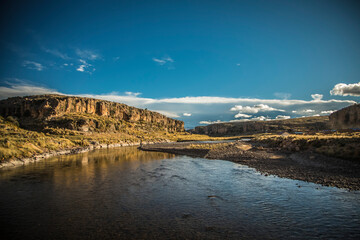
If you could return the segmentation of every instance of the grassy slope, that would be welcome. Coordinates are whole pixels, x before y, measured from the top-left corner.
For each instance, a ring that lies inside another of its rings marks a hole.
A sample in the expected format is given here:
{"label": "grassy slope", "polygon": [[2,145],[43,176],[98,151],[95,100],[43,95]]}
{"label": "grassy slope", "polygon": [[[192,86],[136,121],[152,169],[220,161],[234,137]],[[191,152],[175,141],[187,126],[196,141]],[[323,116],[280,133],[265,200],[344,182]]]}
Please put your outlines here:
{"label": "grassy slope", "polygon": [[[259,134],[243,136],[223,137],[210,137],[206,135],[202,135],[183,133],[170,133],[163,131],[159,128],[141,123],[137,124],[129,123],[121,123],[122,127],[115,132],[106,127],[114,125],[104,122],[102,131],[107,132],[84,132],[59,128],[46,127],[45,132],[38,132],[26,130],[19,127],[16,121],[0,117],[0,161],[7,161],[13,158],[21,158],[28,157],[50,151],[66,149],[77,147],[84,147],[95,143],[104,144],[108,144],[125,142],[129,143],[142,141],[155,142],[166,140],[177,141],[201,141],[222,140],[237,139],[241,137],[254,137],[255,141],[268,144],[274,147],[281,148],[288,151],[292,151],[311,150],[328,156],[332,156],[355,160],[360,160],[360,133],[336,133],[329,135],[320,134],[310,135],[293,135],[283,136],[276,134]],[[106,121],[102,119],[96,119],[99,121]],[[74,116],[65,116],[68,117],[74,118]]]}
{"label": "grassy slope", "polygon": [[332,134],[321,134],[319,133],[311,135],[292,135],[292,134],[285,136],[273,134],[260,134],[255,136],[254,140],[258,142],[265,143],[273,147],[281,148],[288,151],[297,151],[310,150],[327,156],[340,158],[358,161],[360,161],[360,132],[338,133],[336,132]]}
{"label": "grassy slope", "polygon": [[[204,135],[191,135],[187,133],[169,133],[144,124],[136,124],[128,123],[116,132],[112,131],[104,132],[84,132],[71,130],[60,128],[51,128],[47,127],[44,132],[39,132],[26,130],[19,127],[17,122],[12,119],[0,117],[0,161],[7,161],[13,158],[21,158],[34,156],[34,155],[56,150],[67,149],[77,147],[84,147],[96,143],[101,144],[124,143],[133,143],[143,141],[152,142],[168,140],[175,141],[184,141],[193,140],[204,141],[209,140],[228,139],[226,138],[214,138]],[[104,121],[104,131],[107,125]],[[111,119],[106,121],[112,121]]]}

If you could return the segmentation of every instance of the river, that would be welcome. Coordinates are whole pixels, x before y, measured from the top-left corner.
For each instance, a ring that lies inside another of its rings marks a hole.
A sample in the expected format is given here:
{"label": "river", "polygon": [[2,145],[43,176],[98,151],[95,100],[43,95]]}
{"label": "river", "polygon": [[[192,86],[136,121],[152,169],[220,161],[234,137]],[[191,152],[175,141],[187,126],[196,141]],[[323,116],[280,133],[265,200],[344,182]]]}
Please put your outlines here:
{"label": "river", "polygon": [[245,166],[222,160],[209,160],[156,152],[143,152],[131,146],[122,148],[98,150],[87,153],[56,157],[10,170],[0,171],[0,222],[2,239],[290,239],[360,239],[360,192],[355,192],[272,176],[264,176],[252,169]]}

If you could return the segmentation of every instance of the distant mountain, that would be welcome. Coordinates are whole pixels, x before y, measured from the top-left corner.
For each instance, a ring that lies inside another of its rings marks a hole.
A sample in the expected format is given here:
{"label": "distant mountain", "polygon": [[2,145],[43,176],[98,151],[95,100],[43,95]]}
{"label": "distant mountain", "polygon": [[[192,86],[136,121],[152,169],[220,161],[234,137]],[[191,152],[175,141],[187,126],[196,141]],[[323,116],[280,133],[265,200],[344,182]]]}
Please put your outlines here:
{"label": "distant mountain", "polygon": [[234,122],[224,123],[220,123],[212,124],[205,126],[199,126],[194,129],[190,131],[193,133],[200,134],[204,134],[212,136],[233,136],[237,135],[258,133],[273,132],[303,132],[325,130],[330,128],[329,117],[327,116],[321,116],[319,117],[308,117],[289,119],[283,120],[261,121]]}

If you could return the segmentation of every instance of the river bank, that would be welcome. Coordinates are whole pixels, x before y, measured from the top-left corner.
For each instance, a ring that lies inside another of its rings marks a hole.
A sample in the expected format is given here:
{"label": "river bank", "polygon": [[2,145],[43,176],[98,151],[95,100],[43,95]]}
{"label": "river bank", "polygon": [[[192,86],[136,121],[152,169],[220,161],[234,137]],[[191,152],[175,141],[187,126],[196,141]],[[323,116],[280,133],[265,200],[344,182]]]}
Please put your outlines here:
{"label": "river bank", "polygon": [[210,159],[217,159],[226,160],[245,165],[253,168],[265,175],[275,175],[280,177],[293,179],[316,183],[322,185],[348,189],[349,190],[360,190],[360,166],[359,162],[326,156],[312,151],[305,151],[291,152],[282,150],[257,142],[245,142],[237,141],[230,143],[171,143],[148,145],[144,145],[139,149],[147,151],[157,151],[185,155]]}
{"label": "river bank", "polygon": [[4,161],[0,162],[0,170],[13,168],[26,165],[32,163],[52,157],[64,155],[76,154],[81,153],[87,152],[98,149],[102,149],[119,147],[136,146],[144,145],[148,145],[165,142],[170,143],[171,141],[164,140],[159,142],[143,142],[123,143],[103,144],[99,144],[95,143],[88,146],[82,147],[76,147],[64,149],[56,150],[34,155],[30,157],[20,158],[13,158],[8,161]]}

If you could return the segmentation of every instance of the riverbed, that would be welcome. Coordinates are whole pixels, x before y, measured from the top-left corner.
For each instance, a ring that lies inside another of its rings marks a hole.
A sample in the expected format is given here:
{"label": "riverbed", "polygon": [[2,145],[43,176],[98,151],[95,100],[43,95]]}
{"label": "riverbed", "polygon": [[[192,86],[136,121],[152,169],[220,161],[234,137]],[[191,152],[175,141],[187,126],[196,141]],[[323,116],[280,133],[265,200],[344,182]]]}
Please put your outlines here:
{"label": "riverbed", "polygon": [[124,147],[120,148],[97,150],[80,154],[54,157],[21,167],[0,172],[0,223],[2,227],[2,235],[10,239],[290,239],[360,239],[360,192],[322,186],[317,184],[271,176],[265,176],[246,166],[228,161],[203,159],[165,153],[140,151],[135,147]]}

